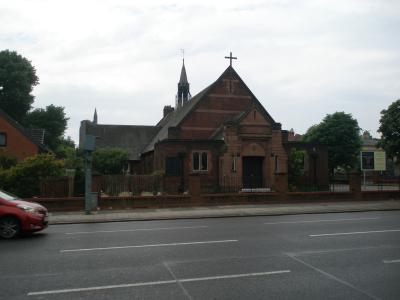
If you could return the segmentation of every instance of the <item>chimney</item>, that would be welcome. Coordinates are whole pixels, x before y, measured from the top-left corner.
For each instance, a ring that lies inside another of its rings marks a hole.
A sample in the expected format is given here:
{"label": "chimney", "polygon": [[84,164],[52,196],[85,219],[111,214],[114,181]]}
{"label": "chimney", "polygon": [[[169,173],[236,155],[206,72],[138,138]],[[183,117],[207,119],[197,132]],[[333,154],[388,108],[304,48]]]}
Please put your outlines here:
{"label": "chimney", "polygon": [[164,106],[163,113],[163,117],[165,117],[170,113],[174,111],[174,108],[172,106],[168,105],[169,106]]}
{"label": "chimney", "polygon": [[288,141],[295,141],[295,133],[293,128],[291,128],[288,133]]}

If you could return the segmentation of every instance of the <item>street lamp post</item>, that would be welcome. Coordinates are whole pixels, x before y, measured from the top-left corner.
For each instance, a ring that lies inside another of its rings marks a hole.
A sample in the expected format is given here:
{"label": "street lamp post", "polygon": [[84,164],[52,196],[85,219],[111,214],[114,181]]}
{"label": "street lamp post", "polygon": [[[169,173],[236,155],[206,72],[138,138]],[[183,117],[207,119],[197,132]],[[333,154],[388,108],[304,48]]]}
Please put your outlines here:
{"label": "street lamp post", "polygon": [[91,135],[86,135],[85,138],[84,146],[85,170],[85,211],[86,215],[91,213],[92,205],[92,193],[91,189],[92,183],[92,153],[95,147],[95,136]]}

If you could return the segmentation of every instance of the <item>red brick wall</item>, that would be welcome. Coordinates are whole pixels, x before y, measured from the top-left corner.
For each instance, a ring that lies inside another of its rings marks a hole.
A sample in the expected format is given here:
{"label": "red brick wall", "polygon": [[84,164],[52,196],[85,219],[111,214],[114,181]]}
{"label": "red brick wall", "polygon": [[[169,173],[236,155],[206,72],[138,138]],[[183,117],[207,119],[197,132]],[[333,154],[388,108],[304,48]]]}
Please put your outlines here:
{"label": "red brick wall", "polygon": [[134,165],[134,169],[132,171],[133,174],[151,174],[153,173],[155,169],[154,168],[155,163],[154,160],[154,152],[149,152],[147,153],[142,155],[140,162],[140,163]]}
{"label": "red brick wall", "polygon": [[[123,209],[171,207],[180,207],[221,205],[254,204],[294,203],[319,203],[351,200],[350,201],[360,200],[367,201],[394,199],[400,199],[400,191],[375,191],[373,192],[361,192],[361,199],[355,198],[353,193],[349,192],[333,193],[335,192],[307,192],[309,193],[298,192],[287,193],[287,198],[283,201],[278,193],[259,193],[211,194],[206,194],[194,199],[188,195],[137,196],[129,197],[101,197],[99,200],[99,206],[101,210],[116,209]],[[74,198],[32,198],[26,200],[40,203],[49,209],[50,212],[63,211],[84,211],[84,197],[76,197]]]}
{"label": "red brick wall", "polygon": [[0,132],[5,132],[7,135],[7,142],[6,147],[0,146],[0,153],[4,153],[8,155],[12,156],[18,159],[19,161],[31,156],[38,154],[39,150],[37,145],[35,144],[20,131],[9,123],[9,122],[0,115]]}
{"label": "red brick wall", "polygon": [[[155,147],[154,158],[155,166],[155,170],[159,170],[165,172],[165,161],[167,157],[172,157],[177,156],[182,152],[184,155],[183,160],[184,168],[183,172],[184,182],[184,190],[188,190],[188,179],[190,174],[197,171],[193,171],[192,153],[196,151],[204,152],[208,153],[208,171],[198,171],[201,177],[202,187],[202,191],[214,191],[218,186],[218,162],[220,150],[222,143],[216,143],[204,141],[202,142],[198,141],[194,142],[188,141],[171,141],[157,144]],[[176,185],[178,180],[180,183],[180,177],[175,176],[172,178],[165,177],[165,189],[171,192]],[[167,184],[171,181],[172,187]]]}

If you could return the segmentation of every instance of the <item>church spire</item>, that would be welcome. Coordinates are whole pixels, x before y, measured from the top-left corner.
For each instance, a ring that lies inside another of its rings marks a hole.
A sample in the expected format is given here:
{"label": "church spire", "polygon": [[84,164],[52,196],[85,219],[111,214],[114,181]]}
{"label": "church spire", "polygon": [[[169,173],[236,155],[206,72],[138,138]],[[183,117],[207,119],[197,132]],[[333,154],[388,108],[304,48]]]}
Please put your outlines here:
{"label": "church spire", "polygon": [[93,122],[92,123],[96,125],[97,125],[98,121],[97,111],[95,107],[95,110],[93,118]]}
{"label": "church spire", "polygon": [[179,82],[180,84],[184,84],[188,83],[187,78],[186,70],[185,67],[184,60],[183,58],[183,63],[180,76],[180,80]]}
{"label": "church spire", "polygon": [[176,108],[179,108],[183,106],[189,101],[191,97],[190,90],[190,86],[188,82],[187,77],[184,60],[183,58],[183,62],[181,70],[180,79],[178,85],[178,89],[176,97]]}

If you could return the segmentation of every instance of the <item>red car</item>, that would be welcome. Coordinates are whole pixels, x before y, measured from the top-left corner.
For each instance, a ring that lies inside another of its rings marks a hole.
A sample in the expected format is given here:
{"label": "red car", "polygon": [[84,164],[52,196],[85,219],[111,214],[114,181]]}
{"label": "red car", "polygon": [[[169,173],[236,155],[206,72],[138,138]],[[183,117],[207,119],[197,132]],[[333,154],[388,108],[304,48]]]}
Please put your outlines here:
{"label": "red car", "polygon": [[4,239],[12,238],[23,232],[30,233],[42,230],[46,228],[48,224],[48,212],[46,208],[37,203],[24,201],[10,194],[0,190],[0,238],[6,238]]}

